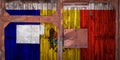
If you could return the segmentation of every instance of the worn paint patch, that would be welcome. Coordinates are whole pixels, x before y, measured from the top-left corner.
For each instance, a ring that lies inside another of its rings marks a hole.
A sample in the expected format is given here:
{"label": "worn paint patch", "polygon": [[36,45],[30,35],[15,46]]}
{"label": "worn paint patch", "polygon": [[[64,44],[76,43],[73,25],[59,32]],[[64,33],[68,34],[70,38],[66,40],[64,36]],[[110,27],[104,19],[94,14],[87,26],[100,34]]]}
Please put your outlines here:
{"label": "worn paint patch", "polygon": [[87,29],[65,29],[64,32],[64,47],[67,48],[87,48],[88,44],[87,40],[88,42],[88,34]]}
{"label": "worn paint patch", "polygon": [[39,37],[40,33],[40,25],[17,25],[17,41],[15,42],[24,44],[26,43],[33,44],[39,44],[39,40],[40,36]]}

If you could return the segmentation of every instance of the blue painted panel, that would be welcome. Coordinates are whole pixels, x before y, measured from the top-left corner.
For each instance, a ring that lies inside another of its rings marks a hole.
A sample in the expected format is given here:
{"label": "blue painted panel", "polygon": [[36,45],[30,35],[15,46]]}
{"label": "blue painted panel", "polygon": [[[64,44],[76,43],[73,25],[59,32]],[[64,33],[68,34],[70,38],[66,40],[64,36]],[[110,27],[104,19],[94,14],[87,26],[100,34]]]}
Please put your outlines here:
{"label": "blue painted panel", "polygon": [[32,25],[30,24],[39,25],[41,24],[36,22],[29,23],[25,22],[27,23],[23,22],[25,23],[21,22],[12,22],[5,28],[4,32],[5,30],[4,34],[5,32],[5,38],[4,42],[5,46],[5,60],[40,60],[40,44],[17,44],[16,41],[16,25]]}
{"label": "blue painted panel", "polygon": [[14,15],[28,15],[39,16],[40,14],[40,10],[5,10],[9,13],[7,14]]}

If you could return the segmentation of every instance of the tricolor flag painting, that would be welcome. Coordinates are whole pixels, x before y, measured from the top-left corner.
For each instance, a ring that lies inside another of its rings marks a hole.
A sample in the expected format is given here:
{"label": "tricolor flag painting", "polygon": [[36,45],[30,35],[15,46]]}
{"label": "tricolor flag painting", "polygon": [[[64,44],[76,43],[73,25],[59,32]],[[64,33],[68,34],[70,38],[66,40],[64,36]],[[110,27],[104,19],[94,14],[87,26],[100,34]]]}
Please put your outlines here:
{"label": "tricolor flag painting", "polygon": [[5,35],[5,60],[57,60],[57,41],[58,43],[57,39],[58,41],[57,32],[57,28],[51,23],[45,23],[29,22],[12,22],[8,24],[4,31]]}
{"label": "tricolor flag painting", "polygon": [[7,11],[9,15],[17,15],[21,16],[22,15],[26,15],[39,16],[51,16],[55,13],[57,8],[56,3],[37,3],[33,2],[35,3],[29,3],[31,2],[27,3],[29,2],[25,3],[18,1],[13,1],[11,2],[6,2],[5,7],[6,5],[6,11]]}
{"label": "tricolor flag painting", "polygon": [[[76,35],[72,34],[71,36],[69,35],[65,37],[64,36],[64,44],[70,47],[65,48],[65,50],[63,52],[63,57],[62,55],[63,59],[61,60],[115,60],[115,48],[116,50],[115,38],[116,34],[115,36],[116,31],[115,24],[116,26],[115,20],[116,22],[115,17],[115,10],[109,5],[111,4],[107,4],[105,5],[101,3],[96,4],[92,3],[88,4],[90,5],[68,5],[64,6],[63,15],[63,19],[64,33],[66,33],[66,31],[71,33],[73,32],[76,33],[78,29],[87,29],[88,32],[87,33],[88,38],[87,41],[88,39],[87,45],[88,45],[86,49],[86,47],[78,48],[76,47],[78,46],[74,46],[74,47],[71,45],[70,44],[76,44],[76,42],[72,41],[72,39],[75,40],[80,36],[81,38],[81,35]],[[74,39],[72,38],[73,36],[77,38]],[[66,42],[65,42],[67,39],[69,40]],[[67,44],[67,42],[69,42],[69,44]],[[72,30],[74,31],[71,32],[71,30]],[[82,42],[85,43],[85,41]]]}
{"label": "tricolor flag painting", "polygon": [[[115,60],[115,44],[116,46],[115,39],[116,28],[115,17],[115,10],[110,7],[109,4],[103,5],[100,3],[101,4],[96,4],[92,3],[86,6],[64,6],[63,15],[63,31],[64,39],[63,50],[61,59],[64,60]],[[4,31],[5,37],[4,45],[5,43],[5,60],[58,60],[58,37],[58,30],[55,25],[51,23],[27,22],[12,22],[8,24]],[[44,10],[39,14],[40,15],[47,15],[46,11]],[[78,45],[79,43],[79,40],[81,44],[81,45],[83,44],[82,48],[81,46],[75,46]],[[68,32],[72,33],[72,32],[77,34],[71,34],[71,36]],[[83,40],[82,42],[80,38],[80,36]],[[80,29],[82,31],[76,31]],[[51,15],[51,10],[49,12]],[[73,45],[70,45],[71,42]],[[67,46],[65,48],[64,44],[65,45]],[[70,41],[75,40],[72,42]],[[69,43],[70,44],[65,44],[67,43]],[[17,15],[16,12],[15,14]],[[32,14],[27,14],[30,15]],[[82,37],[85,36],[87,37]],[[64,40],[66,39],[67,41]],[[76,42],[77,40],[78,42]],[[85,42],[85,46],[84,44]],[[67,33],[69,34],[66,34]],[[82,35],[79,35],[80,34]],[[83,35],[84,34],[86,35]]]}

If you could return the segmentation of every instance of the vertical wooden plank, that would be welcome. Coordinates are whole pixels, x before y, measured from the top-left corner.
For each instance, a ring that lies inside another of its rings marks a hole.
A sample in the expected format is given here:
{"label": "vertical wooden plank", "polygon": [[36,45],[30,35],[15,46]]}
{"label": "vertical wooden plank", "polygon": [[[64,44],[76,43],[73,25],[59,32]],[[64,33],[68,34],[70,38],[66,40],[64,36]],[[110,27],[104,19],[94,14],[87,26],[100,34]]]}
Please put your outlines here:
{"label": "vertical wooden plank", "polygon": [[97,60],[100,60],[99,54],[100,50],[100,41],[99,40],[101,39],[97,38],[98,36],[98,34],[99,36],[101,32],[100,31],[100,23],[101,19],[100,15],[101,17],[101,12],[99,10],[95,10],[95,17],[94,15],[95,19],[95,44],[94,51],[95,49],[95,54],[94,58]]}
{"label": "vertical wooden plank", "polygon": [[89,11],[85,11],[85,10],[81,12],[81,28],[88,28],[88,48],[86,49],[81,49],[81,60],[115,60],[115,11],[111,10],[95,10],[91,12],[93,12],[93,16],[92,14],[91,18],[89,14],[90,10]]}
{"label": "vertical wooden plank", "polygon": [[[95,34],[96,40],[95,39],[96,42],[95,47],[96,45],[95,49],[95,53],[96,57],[95,55],[96,60],[101,60],[101,58],[104,60],[115,60],[115,50],[114,52],[115,48],[115,44],[114,46],[115,42],[115,19],[113,19],[113,17],[115,18],[115,14],[112,14],[113,16],[110,16],[111,14],[108,14],[113,12],[110,10],[102,10],[104,11],[100,10],[102,11],[97,11],[100,13],[96,15],[99,15],[98,19],[94,19],[98,21],[94,22],[98,25],[94,25],[97,27],[95,27],[96,33],[95,32],[96,36]],[[111,40],[112,38],[112,43],[110,42]],[[110,49],[113,51],[109,52],[111,50]],[[101,46],[104,45],[104,47]],[[108,51],[109,53],[110,54],[107,53]],[[111,45],[111,48],[110,47]]]}
{"label": "vertical wooden plank", "polygon": [[81,22],[80,25],[81,23],[81,28],[87,28],[88,30],[88,48],[81,48],[81,55],[80,53],[81,57],[81,60],[90,60],[91,58],[91,52],[90,47],[91,49],[91,42],[90,44],[91,40],[90,37],[91,39],[90,34],[91,36],[90,31],[89,27],[90,29],[89,25],[91,20],[90,19],[89,12],[91,11],[87,10],[81,10],[81,15],[80,13],[81,19],[80,18]]}
{"label": "vertical wooden plank", "polygon": [[[50,36],[51,38],[50,33],[50,29],[53,28],[55,32],[58,32],[58,29],[55,27],[57,26],[55,26],[51,23],[41,23],[43,24],[45,28],[44,31],[44,35],[41,35],[40,42],[40,60],[58,60],[57,57],[58,52],[57,51],[58,47],[57,49],[57,44],[54,43],[55,40],[50,40]],[[57,36],[56,38],[58,39]],[[52,37],[54,37],[53,35]],[[56,42],[58,42],[57,40]]]}
{"label": "vertical wooden plank", "polygon": [[[78,10],[63,10],[63,24],[64,22],[63,26],[64,24],[64,29],[79,29],[80,27],[80,11]],[[80,60],[80,49],[78,48],[67,48],[63,50],[63,60]],[[64,47],[63,46],[63,48],[64,48]]]}
{"label": "vertical wooden plank", "polygon": [[2,38],[3,34],[2,36],[3,29],[2,31],[3,28],[1,22],[0,24],[0,28],[1,26],[0,31],[0,52],[1,52],[0,56],[0,60],[2,60],[3,56],[3,48],[2,50],[3,46],[3,42],[2,44],[3,40]]}
{"label": "vertical wooden plank", "polygon": [[0,17],[2,13],[2,0],[0,0]]}
{"label": "vertical wooden plank", "polygon": [[118,57],[118,60],[120,60],[120,42],[119,44],[120,40],[120,16],[119,18],[120,14],[120,1],[118,0],[118,11],[116,12],[117,14],[117,18],[118,22],[117,20],[118,24],[118,39],[117,40],[118,44],[117,42],[118,48],[118,55],[117,53]]}
{"label": "vertical wooden plank", "polygon": [[0,15],[1,17],[2,9],[2,0],[0,0]]}
{"label": "vertical wooden plank", "polygon": [[116,45],[116,60],[120,60],[120,52],[119,48],[120,44],[119,46],[119,41],[120,37],[119,39],[120,34],[119,36],[120,31],[119,33],[120,28],[119,30],[120,27],[119,26],[120,16],[119,18],[120,12],[119,8],[120,10],[120,1],[119,0],[115,0],[114,5],[116,6],[115,10],[116,8],[116,43],[115,41]]}
{"label": "vertical wooden plank", "polygon": [[5,0],[1,0],[2,4],[1,2],[2,12],[1,14],[4,15],[5,9]]}
{"label": "vertical wooden plank", "polygon": [[2,23],[1,26],[1,38],[0,36],[1,42],[1,47],[2,55],[2,59],[0,60],[5,60],[5,55],[4,42],[4,28]]}
{"label": "vertical wooden plank", "polygon": [[[115,19],[115,10],[110,10],[108,13],[108,17],[109,15],[107,22],[109,24],[105,24],[108,25],[105,27],[109,30],[105,31],[108,33],[108,37],[106,38],[109,38],[105,40],[108,41],[105,43],[107,43],[106,47],[107,51],[106,55],[107,53],[106,57],[107,55],[106,59],[113,60],[115,60],[115,45],[116,47],[115,42],[115,35],[116,29],[115,24],[116,26]],[[112,18],[109,18],[110,17]],[[108,44],[109,44],[109,45],[108,46]]]}

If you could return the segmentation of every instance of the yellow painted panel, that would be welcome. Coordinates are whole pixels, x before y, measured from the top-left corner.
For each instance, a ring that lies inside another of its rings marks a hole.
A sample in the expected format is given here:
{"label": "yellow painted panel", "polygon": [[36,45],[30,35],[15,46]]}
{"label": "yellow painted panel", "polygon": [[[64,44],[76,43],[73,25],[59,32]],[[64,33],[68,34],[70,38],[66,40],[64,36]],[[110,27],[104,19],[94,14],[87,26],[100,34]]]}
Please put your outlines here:
{"label": "yellow painted panel", "polygon": [[[80,27],[80,10],[63,10],[63,23],[64,29],[79,29]],[[80,49],[78,48],[65,48],[63,51],[63,60],[80,60]]]}
{"label": "yellow painted panel", "polygon": [[49,37],[50,36],[49,32],[52,27],[55,31],[56,33],[57,31],[57,30],[55,26],[53,24],[49,23],[41,23],[45,26],[44,31],[44,35],[41,35],[40,38],[40,60],[57,60],[57,54],[58,54],[56,50],[57,48],[52,49],[54,48],[50,48],[50,44]]}
{"label": "yellow painted panel", "polygon": [[56,11],[57,10],[40,10],[40,16],[52,16]]}
{"label": "yellow painted panel", "polygon": [[80,49],[78,48],[65,48],[63,52],[63,60],[80,60]]}
{"label": "yellow painted panel", "polygon": [[64,29],[76,28],[80,28],[80,10],[63,10],[63,23]]}

